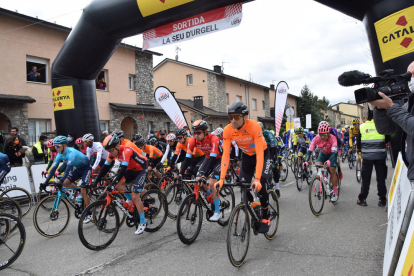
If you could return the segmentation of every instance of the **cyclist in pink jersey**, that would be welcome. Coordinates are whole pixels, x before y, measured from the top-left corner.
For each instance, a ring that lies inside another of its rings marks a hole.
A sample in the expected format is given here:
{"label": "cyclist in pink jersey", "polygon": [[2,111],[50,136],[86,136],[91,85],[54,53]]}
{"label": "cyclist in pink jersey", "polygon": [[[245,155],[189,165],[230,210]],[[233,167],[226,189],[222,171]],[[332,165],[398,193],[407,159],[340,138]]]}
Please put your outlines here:
{"label": "cyclist in pink jersey", "polygon": [[330,133],[330,127],[328,123],[324,122],[319,125],[318,130],[318,135],[313,139],[307,154],[303,165],[304,167],[308,166],[308,162],[311,155],[317,145],[320,151],[316,164],[319,165],[325,164],[329,169],[331,173],[331,177],[333,186],[333,194],[331,200],[332,202],[336,202],[338,198],[338,191],[337,187],[338,181],[336,173],[336,169],[338,160],[338,150],[337,137],[331,134]]}

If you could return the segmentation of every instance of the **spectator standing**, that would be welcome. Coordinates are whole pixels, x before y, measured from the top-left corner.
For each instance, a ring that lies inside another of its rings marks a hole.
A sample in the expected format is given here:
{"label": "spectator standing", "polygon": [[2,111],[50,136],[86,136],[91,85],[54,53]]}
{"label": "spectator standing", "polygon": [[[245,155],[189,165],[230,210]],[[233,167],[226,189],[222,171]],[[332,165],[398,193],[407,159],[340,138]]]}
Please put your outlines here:
{"label": "spectator standing", "polygon": [[19,143],[22,146],[27,146],[26,141],[21,137],[20,137],[18,133],[19,133],[19,129],[16,127],[12,127],[11,130],[11,137],[8,138],[4,143],[4,152],[8,144],[10,138],[13,137],[18,137]]}
{"label": "spectator standing", "polygon": [[23,165],[23,157],[25,157],[25,154],[19,139],[17,136],[12,136],[8,141],[8,142],[5,149],[5,153],[8,157],[10,162],[11,167],[19,167]]}
{"label": "spectator standing", "polygon": [[105,138],[109,135],[108,131],[104,130],[106,131],[103,131],[101,136],[103,136],[101,138],[102,142],[103,142]]}
{"label": "spectator standing", "polygon": [[373,166],[375,166],[379,201],[378,206],[385,206],[387,201],[386,196],[387,191],[385,181],[387,175],[386,156],[387,158],[386,147],[386,137],[383,135],[378,133],[373,119],[367,121],[360,126],[360,130],[357,136],[357,145],[358,153],[361,159],[361,151],[363,160],[362,165],[362,178],[361,193],[359,194],[357,204],[363,206],[367,206],[366,199],[368,195],[370,184]]}
{"label": "spectator standing", "polygon": [[47,140],[48,142],[47,136],[41,135],[39,139],[36,144],[32,147],[32,153],[34,157],[34,164],[47,164],[48,162],[48,155]]}
{"label": "spectator standing", "polygon": [[68,142],[67,146],[70,147],[77,149],[75,150],[79,150],[79,149],[75,142],[75,137],[73,132],[69,132],[68,136],[67,137],[67,142]]}
{"label": "spectator standing", "polygon": [[39,81],[41,76],[39,72],[37,72],[37,68],[38,67],[34,66],[32,67],[32,71],[29,73],[28,78],[29,81],[37,82]]}

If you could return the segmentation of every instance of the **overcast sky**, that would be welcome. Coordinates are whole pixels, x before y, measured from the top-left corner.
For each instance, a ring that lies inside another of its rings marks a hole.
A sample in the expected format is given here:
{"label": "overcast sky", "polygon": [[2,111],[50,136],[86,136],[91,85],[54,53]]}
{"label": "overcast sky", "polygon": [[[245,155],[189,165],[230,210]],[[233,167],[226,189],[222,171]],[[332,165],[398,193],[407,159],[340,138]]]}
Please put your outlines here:
{"label": "overcast sky", "polygon": [[[359,87],[344,88],[338,85],[337,78],[343,71],[358,70],[375,75],[374,68],[364,26],[361,22],[329,8],[312,0],[277,1],[273,0],[258,0],[243,5],[243,19],[241,26],[173,45],[158,47],[150,50],[164,54],[160,57],[154,56],[154,66],[166,58],[175,59],[175,47],[180,45],[179,60],[188,63],[211,69],[216,65],[221,65],[224,61],[224,73],[248,80],[252,77],[252,81],[266,86],[284,80],[289,84],[291,94],[299,95],[301,89],[306,83],[313,93],[320,97],[325,96],[334,104],[341,101],[354,100],[353,91]],[[54,0],[20,1],[0,0],[0,7],[45,20],[69,27],[74,27],[82,13],[82,10],[91,0],[72,0],[68,1]],[[142,34],[124,40],[125,43],[142,47]]]}

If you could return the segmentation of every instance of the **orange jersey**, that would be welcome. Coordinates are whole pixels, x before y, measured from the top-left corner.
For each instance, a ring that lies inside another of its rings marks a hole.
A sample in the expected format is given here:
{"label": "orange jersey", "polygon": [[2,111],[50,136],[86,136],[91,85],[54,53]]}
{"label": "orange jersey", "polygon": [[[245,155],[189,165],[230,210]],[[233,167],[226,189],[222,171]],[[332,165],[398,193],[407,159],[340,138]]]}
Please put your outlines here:
{"label": "orange jersey", "polygon": [[[187,152],[188,144],[191,138],[187,137],[186,140],[187,141],[183,144],[179,142],[177,144],[176,149],[174,154],[177,155],[179,155],[181,150],[183,150]],[[197,148],[194,148],[194,150],[191,154],[195,156],[195,157],[199,157],[204,155],[204,152]]]}
{"label": "orange jersey", "polygon": [[150,145],[146,145],[145,149],[142,151],[148,154],[149,158],[154,159],[156,159],[162,157],[163,154],[162,153],[159,149],[154,146]]}
{"label": "orange jersey", "polygon": [[234,140],[237,144],[240,149],[242,149],[244,154],[251,156],[256,155],[256,173],[255,175],[260,177],[262,174],[264,159],[264,152],[267,148],[267,145],[265,141],[261,127],[258,122],[248,119],[245,123],[241,129],[234,129],[231,124],[226,126],[223,131],[223,155],[221,165],[222,167],[220,179],[224,179],[228,168],[230,157],[231,145],[231,141]]}
{"label": "orange jersey", "polygon": [[187,149],[187,154],[191,154],[191,156],[196,148],[201,150],[206,156],[206,158],[212,157],[221,158],[221,151],[220,141],[218,137],[212,134],[206,134],[204,139],[200,142],[201,141],[197,141],[195,137],[190,138]]}
{"label": "orange jersey", "polygon": [[121,144],[122,145],[132,148],[136,151],[142,155],[145,155],[141,152],[143,151],[137,147],[133,142],[127,139],[124,139]]}

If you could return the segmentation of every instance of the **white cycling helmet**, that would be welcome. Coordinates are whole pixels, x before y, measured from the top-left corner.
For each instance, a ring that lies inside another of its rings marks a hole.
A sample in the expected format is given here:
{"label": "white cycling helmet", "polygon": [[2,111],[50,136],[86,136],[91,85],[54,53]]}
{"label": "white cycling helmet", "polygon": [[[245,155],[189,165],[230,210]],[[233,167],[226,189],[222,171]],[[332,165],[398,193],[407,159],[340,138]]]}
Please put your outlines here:
{"label": "white cycling helmet", "polygon": [[85,134],[82,139],[85,143],[86,142],[94,141],[94,136],[90,133],[86,134]]}
{"label": "white cycling helmet", "polygon": [[350,127],[351,126],[347,125],[346,124],[345,129],[350,129]]}
{"label": "white cycling helmet", "polygon": [[175,135],[171,133],[172,134],[168,134],[166,138],[167,141],[175,140],[176,138],[176,136]]}
{"label": "white cycling helmet", "polygon": [[216,136],[219,136],[223,134],[223,130],[220,126],[219,128],[217,128],[214,132]]}

